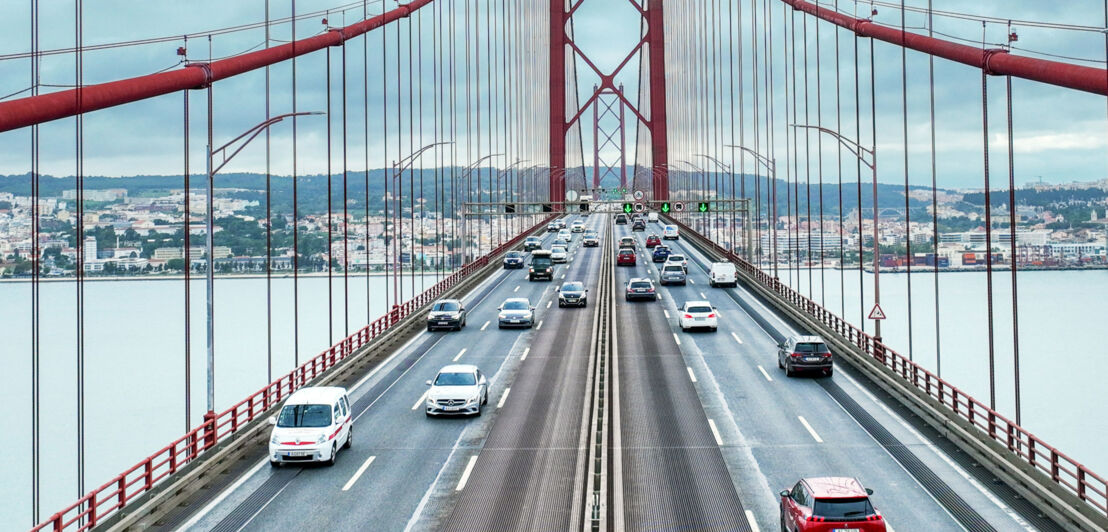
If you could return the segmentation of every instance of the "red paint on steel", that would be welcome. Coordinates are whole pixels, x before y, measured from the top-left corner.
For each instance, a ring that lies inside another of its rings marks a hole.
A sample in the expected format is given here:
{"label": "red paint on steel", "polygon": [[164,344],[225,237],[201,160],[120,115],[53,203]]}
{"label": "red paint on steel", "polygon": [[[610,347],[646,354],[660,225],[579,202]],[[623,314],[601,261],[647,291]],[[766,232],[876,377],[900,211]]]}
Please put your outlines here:
{"label": "red paint on steel", "polygon": [[858,36],[869,37],[981,69],[991,75],[1010,76],[1102,95],[1108,95],[1108,77],[1106,70],[1028,57],[1011,55],[1006,50],[981,48],[955,43],[878,24],[866,19],[858,19],[824,8],[803,0],[781,0],[796,9],[855,32]]}
{"label": "red paint on steel", "polygon": [[1108,481],[1098,475],[975,398],[885,345],[881,342],[782,282],[775,277],[731,251],[727,250],[678,220],[672,219],[673,223],[679,226],[683,234],[690,234],[713,246],[715,252],[726,257],[761,285],[788,303],[835,331],[843,340],[856,346],[864,353],[899,376],[932,399],[951,409],[954,415],[961,418],[1013,452],[1019,458],[1048,476],[1063,489],[1079,497],[1103,516],[1108,516]]}
{"label": "red paint on steel", "polygon": [[564,209],[566,161],[566,136],[568,128],[566,117],[566,44],[567,40],[566,27],[569,16],[566,11],[564,0],[551,0],[549,19],[550,41],[549,64],[550,131],[549,140],[550,144],[549,163],[549,201],[553,204],[555,212]]}
{"label": "red paint on steel", "polygon": [[668,164],[668,136],[665,67],[665,47],[664,18],[661,0],[647,0],[645,13],[648,28],[646,37],[649,45],[650,97],[650,127],[652,147],[652,165],[653,201],[669,201]]}
{"label": "red paint on steel", "polygon": [[280,46],[260,50],[206,64],[196,63],[180,70],[142,76],[53,93],[29,97],[0,103],[0,132],[7,131],[134,102],[183,90],[202,88],[208,84],[314,52],[330,46],[340,46],[346,41],[401,18],[431,3],[434,0],[413,0],[411,3],[355,24]]}
{"label": "red paint on steel", "polygon": [[[544,226],[554,217],[549,216],[485,255],[465,265],[427,290],[389,312],[253,394],[218,414],[206,413],[202,424],[83,497],[30,530],[34,532],[50,529],[60,531],[72,529],[81,532],[91,529],[99,521],[124,507],[131,501],[156,486],[184,465],[231,437],[252,421],[262,418],[270,408],[257,410],[243,407],[259,403],[276,406],[288,395],[313,381],[305,377],[307,368],[318,369],[321,375],[387,331],[399,321],[429,304],[445,292],[522,242],[526,236]],[[110,500],[111,506],[101,506]]]}

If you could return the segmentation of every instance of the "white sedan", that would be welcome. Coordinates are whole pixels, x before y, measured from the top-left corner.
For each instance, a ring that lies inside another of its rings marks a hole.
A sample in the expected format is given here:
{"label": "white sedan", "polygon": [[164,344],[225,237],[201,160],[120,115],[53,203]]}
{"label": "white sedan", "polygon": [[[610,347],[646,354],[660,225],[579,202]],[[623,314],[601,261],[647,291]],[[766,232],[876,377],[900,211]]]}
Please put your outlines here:
{"label": "white sedan", "polygon": [[551,248],[551,260],[555,263],[563,263],[567,262],[568,257],[568,253],[565,247],[559,246],[555,246]]}
{"label": "white sedan", "polygon": [[706,328],[713,332],[717,330],[719,313],[715,307],[708,301],[687,301],[679,310],[679,324],[683,332],[697,328]]}

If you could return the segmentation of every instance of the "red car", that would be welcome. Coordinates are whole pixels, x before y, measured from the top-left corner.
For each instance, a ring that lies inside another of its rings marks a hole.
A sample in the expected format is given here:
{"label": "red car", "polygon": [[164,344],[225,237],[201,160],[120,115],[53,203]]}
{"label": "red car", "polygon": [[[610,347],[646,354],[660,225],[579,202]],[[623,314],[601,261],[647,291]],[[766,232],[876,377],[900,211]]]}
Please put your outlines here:
{"label": "red car", "polygon": [[620,250],[617,256],[617,266],[636,266],[636,255],[633,249],[625,248]]}
{"label": "red car", "polygon": [[789,532],[808,531],[830,532],[836,530],[851,530],[861,532],[886,532],[886,525],[881,515],[873,507],[869,499],[874,491],[865,489],[857,479],[848,477],[820,477],[802,479],[790,490],[784,490],[779,493],[782,529]]}
{"label": "red car", "polygon": [[646,242],[645,244],[647,248],[651,248],[657,246],[661,244],[661,240],[659,236],[655,234],[651,234],[646,238]]}

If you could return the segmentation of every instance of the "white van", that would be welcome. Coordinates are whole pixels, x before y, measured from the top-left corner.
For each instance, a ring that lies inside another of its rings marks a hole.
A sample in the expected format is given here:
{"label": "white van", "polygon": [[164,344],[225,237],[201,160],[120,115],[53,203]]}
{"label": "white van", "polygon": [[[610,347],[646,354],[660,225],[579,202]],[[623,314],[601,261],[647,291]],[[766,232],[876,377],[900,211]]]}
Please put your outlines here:
{"label": "white van", "polygon": [[725,286],[737,286],[737,270],[734,264],[730,262],[717,262],[712,264],[709,273],[709,282],[712,287]]}
{"label": "white van", "polygon": [[659,219],[659,214],[656,212],[649,212],[647,215],[647,221],[651,223],[657,222]]}
{"label": "white van", "polygon": [[678,227],[675,225],[667,225],[663,227],[663,239],[670,240],[677,240],[679,237]]}
{"label": "white van", "polygon": [[286,401],[279,414],[270,418],[269,422],[273,427],[269,444],[269,459],[272,466],[277,467],[283,463],[304,462],[324,462],[329,466],[334,465],[339,447],[346,448],[351,447],[353,417],[346,389],[341,387],[308,387],[297,391]]}

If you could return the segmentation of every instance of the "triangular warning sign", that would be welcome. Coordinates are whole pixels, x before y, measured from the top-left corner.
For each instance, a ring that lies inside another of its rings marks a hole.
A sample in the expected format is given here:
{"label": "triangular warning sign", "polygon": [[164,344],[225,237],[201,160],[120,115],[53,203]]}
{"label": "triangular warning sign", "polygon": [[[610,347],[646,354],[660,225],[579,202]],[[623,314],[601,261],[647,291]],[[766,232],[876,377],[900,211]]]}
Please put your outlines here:
{"label": "triangular warning sign", "polygon": [[886,316],[879,304],[875,304],[870,313],[868,319],[873,320],[882,320],[886,319]]}

